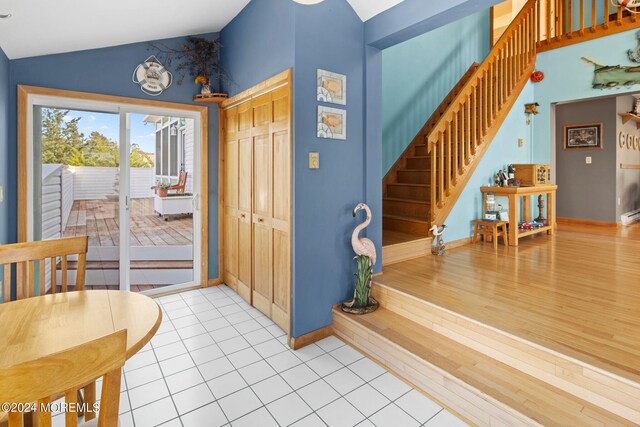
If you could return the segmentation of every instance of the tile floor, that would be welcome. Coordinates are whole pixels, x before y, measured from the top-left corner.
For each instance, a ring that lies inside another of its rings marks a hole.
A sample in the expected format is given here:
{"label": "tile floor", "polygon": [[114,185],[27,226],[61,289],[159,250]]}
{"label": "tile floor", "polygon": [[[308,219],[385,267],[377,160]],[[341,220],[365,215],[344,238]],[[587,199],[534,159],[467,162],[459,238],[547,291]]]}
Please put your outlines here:
{"label": "tile floor", "polygon": [[[464,426],[464,423],[360,353],[336,338],[330,337],[297,351],[290,350],[286,344],[286,335],[279,327],[224,285],[162,297],[158,299],[163,311],[162,325],[150,343],[126,363],[123,376],[120,406],[120,423],[121,427],[174,426],[326,426],[449,426]],[[54,426],[64,425],[63,415],[54,416]]]}

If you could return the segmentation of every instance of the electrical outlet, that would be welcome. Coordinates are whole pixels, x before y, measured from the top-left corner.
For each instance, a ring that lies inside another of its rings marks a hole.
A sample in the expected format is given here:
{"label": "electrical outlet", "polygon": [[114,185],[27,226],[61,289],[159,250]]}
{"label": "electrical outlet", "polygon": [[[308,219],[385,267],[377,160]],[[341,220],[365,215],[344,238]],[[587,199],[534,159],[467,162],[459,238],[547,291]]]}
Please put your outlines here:
{"label": "electrical outlet", "polygon": [[523,138],[519,138],[518,141],[518,146],[519,148],[523,147],[524,143],[524,139]]}
{"label": "electrical outlet", "polygon": [[620,206],[621,204],[621,199],[619,196],[617,199],[617,205]]}
{"label": "electrical outlet", "polygon": [[319,152],[309,152],[309,168],[312,169],[319,169],[320,167],[320,163]]}
{"label": "electrical outlet", "polygon": [[592,164],[592,157],[588,156],[587,156],[585,160],[586,162],[586,164]]}

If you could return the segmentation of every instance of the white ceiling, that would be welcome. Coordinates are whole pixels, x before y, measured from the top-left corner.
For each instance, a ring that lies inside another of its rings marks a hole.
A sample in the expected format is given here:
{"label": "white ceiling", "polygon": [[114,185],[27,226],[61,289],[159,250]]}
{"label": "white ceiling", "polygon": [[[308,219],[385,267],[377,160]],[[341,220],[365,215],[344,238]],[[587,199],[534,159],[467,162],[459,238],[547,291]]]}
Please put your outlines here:
{"label": "white ceiling", "polygon": [[[146,1],[124,0],[5,0],[0,2],[0,14],[11,13],[11,19],[0,20],[0,46],[10,59],[112,46],[137,42],[220,31],[228,23],[245,7],[249,0],[164,0]],[[363,22],[404,0],[348,0]]]}
{"label": "white ceiling", "polygon": [[366,21],[375,16],[396,5],[400,3],[405,0],[348,0],[348,1],[361,19],[362,21]]}

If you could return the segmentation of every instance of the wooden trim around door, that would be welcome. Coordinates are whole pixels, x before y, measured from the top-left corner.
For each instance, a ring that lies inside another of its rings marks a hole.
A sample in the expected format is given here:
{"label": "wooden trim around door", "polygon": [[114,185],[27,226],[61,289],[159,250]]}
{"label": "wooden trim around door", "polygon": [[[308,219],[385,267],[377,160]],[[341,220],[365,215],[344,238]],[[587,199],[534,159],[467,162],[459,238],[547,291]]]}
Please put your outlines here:
{"label": "wooden trim around door", "polygon": [[[294,142],[293,131],[293,69],[290,68],[250,88],[245,90],[221,103],[219,111],[219,154],[218,167],[219,171],[218,190],[218,212],[219,254],[219,275],[222,281],[224,280],[223,270],[224,266],[223,240],[224,236],[224,150],[225,137],[224,111],[240,104],[250,101],[254,98],[274,90],[285,85],[289,85],[289,96],[290,100],[289,111],[289,127],[291,147],[290,153],[291,181],[290,232],[291,266],[290,277],[289,324],[288,339],[291,340],[293,327],[293,270],[293,226],[294,222],[293,209],[294,204],[293,191],[293,146]],[[290,346],[294,345],[294,341],[290,341]]]}
{"label": "wooden trim around door", "polygon": [[118,96],[31,86],[17,85],[18,99],[17,98],[18,123],[17,136],[18,150],[18,242],[25,242],[28,236],[27,209],[28,205],[27,196],[28,185],[27,181],[28,167],[27,151],[28,123],[28,96],[46,96],[102,102],[131,106],[142,107],[162,108],[200,113],[201,127],[201,193],[199,202],[201,209],[201,268],[200,287],[207,287],[209,281],[208,272],[208,170],[208,107],[204,106]]}

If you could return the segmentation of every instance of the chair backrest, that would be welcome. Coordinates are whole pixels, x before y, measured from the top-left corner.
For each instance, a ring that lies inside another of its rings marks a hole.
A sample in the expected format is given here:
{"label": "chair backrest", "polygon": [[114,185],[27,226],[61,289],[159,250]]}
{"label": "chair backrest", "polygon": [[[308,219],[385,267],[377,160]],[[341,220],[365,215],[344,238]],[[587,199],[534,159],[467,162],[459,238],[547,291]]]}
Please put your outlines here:
{"label": "chair backrest", "polygon": [[174,186],[174,187],[178,193],[184,193],[185,191],[188,173],[187,171],[183,170],[182,170],[179,175],[178,183]]}
{"label": "chair backrest", "polygon": [[[82,345],[38,359],[25,362],[12,366],[0,368],[0,401],[5,402],[30,404],[36,402],[38,410],[36,414],[39,426],[51,426],[51,413],[41,409],[54,398],[64,395],[67,407],[78,405],[78,389],[99,377],[103,377],[98,423],[99,427],[117,426],[120,394],[121,371],[126,359],[126,330],[121,330],[114,333]],[[10,412],[8,427],[22,426],[22,412]],[[70,411],[65,413],[65,423],[67,427],[77,426],[78,416],[76,411]]]}
{"label": "chair backrest", "polygon": [[[21,243],[0,246],[0,265],[4,267],[3,302],[11,301],[12,267],[15,263],[15,291],[14,300],[45,294],[46,288],[47,271],[50,271],[51,293],[55,293],[57,289],[57,279],[56,274],[59,267],[61,271],[61,286],[62,292],[67,292],[68,263],[67,256],[74,255],[78,256],[75,285],[75,289],[80,290],[84,289],[86,263],[86,255],[88,247],[88,236]],[[39,279],[36,287],[36,262],[38,263]],[[58,266],[58,258],[60,258],[60,266]]]}

